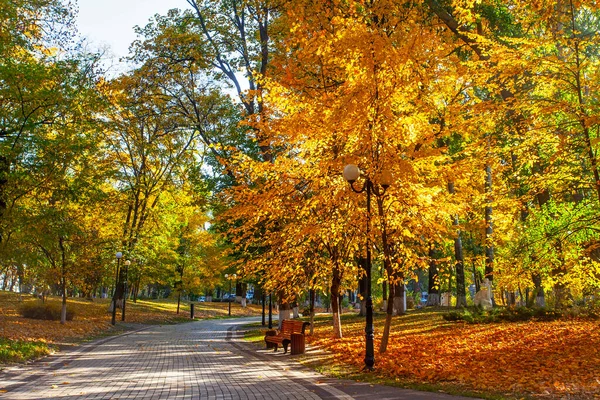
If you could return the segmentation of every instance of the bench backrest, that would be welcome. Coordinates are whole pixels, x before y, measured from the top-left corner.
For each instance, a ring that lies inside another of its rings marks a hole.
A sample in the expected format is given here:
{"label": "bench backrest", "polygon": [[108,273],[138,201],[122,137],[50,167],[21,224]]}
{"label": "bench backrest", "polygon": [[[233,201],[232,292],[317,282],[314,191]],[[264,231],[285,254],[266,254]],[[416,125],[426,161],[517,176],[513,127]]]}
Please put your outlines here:
{"label": "bench backrest", "polygon": [[291,319],[287,319],[282,321],[281,333],[284,334],[300,333],[304,334],[305,327],[311,323],[298,320]]}

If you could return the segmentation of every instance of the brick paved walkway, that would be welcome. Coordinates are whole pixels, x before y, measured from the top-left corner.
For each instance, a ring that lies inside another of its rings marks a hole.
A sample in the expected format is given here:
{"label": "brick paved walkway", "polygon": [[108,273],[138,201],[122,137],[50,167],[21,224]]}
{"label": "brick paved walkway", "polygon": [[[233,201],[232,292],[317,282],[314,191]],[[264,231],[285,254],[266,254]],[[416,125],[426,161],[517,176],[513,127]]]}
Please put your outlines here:
{"label": "brick paved walkway", "polygon": [[258,351],[239,337],[238,327],[251,319],[210,320],[176,325],[144,327],[140,330],[100,340],[83,346],[74,351],[68,351],[29,365],[13,368],[0,372],[0,389],[7,391],[0,394],[0,399],[175,399],[353,399],[460,399],[455,397],[390,388],[324,378],[318,374],[299,367],[290,356],[275,356],[270,352]]}

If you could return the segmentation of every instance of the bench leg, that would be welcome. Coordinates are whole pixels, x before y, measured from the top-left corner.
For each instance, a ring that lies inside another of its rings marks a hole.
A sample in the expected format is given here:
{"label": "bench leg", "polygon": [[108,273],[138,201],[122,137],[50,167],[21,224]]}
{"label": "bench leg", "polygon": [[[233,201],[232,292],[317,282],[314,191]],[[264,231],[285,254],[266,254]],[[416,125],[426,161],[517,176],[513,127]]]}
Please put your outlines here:
{"label": "bench leg", "polygon": [[284,354],[287,353],[288,349],[289,341],[283,341],[282,346],[283,344],[284,350]]}

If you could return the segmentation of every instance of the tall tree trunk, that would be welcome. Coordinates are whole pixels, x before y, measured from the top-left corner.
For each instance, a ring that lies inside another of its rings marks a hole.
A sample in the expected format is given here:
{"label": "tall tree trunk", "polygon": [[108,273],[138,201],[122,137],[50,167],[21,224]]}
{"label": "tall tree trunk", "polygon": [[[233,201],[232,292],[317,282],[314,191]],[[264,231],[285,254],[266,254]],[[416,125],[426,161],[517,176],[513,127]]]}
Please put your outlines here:
{"label": "tall tree trunk", "polygon": [[436,259],[437,255],[435,250],[432,245],[429,251],[429,265],[428,274],[429,278],[428,285],[428,299],[426,305],[429,306],[440,306],[440,298],[439,294],[440,282],[437,266],[437,261]]}
{"label": "tall tree trunk", "polygon": [[535,302],[535,305],[539,307],[545,307],[545,295],[544,290],[542,284],[542,279],[539,273],[532,273],[532,280],[534,284],[535,290],[534,288],[534,293],[532,297],[531,302]]}
{"label": "tall tree trunk", "polygon": [[64,244],[64,240],[61,236],[59,239],[59,246],[61,250],[61,287],[62,297],[61,318],[60,323],[64,325],[66,322],[67,301],[66,280],[66,257]]}
{"label": "tall tree trunk", "polygon": [[394,285],[393,309],[393,315],[404,315],[406,312],[406,293],[403,276],[402,280]]}
{"label": "tall tree trunk", "polygon": [[66,281],[64,277],[61,280],[62,303],[61,308],[61,318],[60,323],[64,325],[66,323],[67,309],[67,300],[66,285]]}
{"label": "tall tree trunk", "polygon": [[310,323],[310,335],[312,336],[314,333],[314,315],[315,297],[315,290],[310,288],[309,293],[309,303]]}
{"label": "tall tree trunk", "polygon": [[385,280],[383,280],[382,285],[382,291],[383,305],[383,309],[386,310],[387,310],[388,298],[387,290],[388,282]]}
{"label": "tall tree trunk", "polygon": [[[485,168],[486,174],[485,188],[486,192],[485,221],[486,225],[485,234],[485,252],[486,256],[485,265],[485,276],[492,284],[493,280],[494,248],[492,242],[493,231],[492,206],[492,172],[490,164],[486,164]],[[495,304],[494,299],[492,294],[492,304]]]}
{"label": "tall tree trunk", "polygon": [[383,205],[383,196],[377,195],[376,197],[381,228],[381,233],[382,245],[384,256],[383,264],[386,273],[389,290],[389,296],[386,305],[386,320],[380,348],[380,353],[384,353],[387,349],[387,344],[388,344],[392,318],[394,313],[394,300],[396,288],[395,287],[395,278],[399,277],[394,272],[391,261],[391,248],[387,234],[387,227]]}
{"label": "tall tree trunk", "polygon": [[387,351],[387,348],[389,340],[389,336],[391,328],[391,324],[393,315],[394,304],[395,288],[393,285],[390,285],[389,295],[387,305],[386,312],[386,316],[382,338],[381,340],[379,352],[383,354]]}
{"label": "tall tree trunk", "polygon": [[[457,215],[452,218],[453,226],[456,227],[456,235],[454,243],[454,249],[456,264],[455,264],[457,288],[457,294],[456,307],[458,308],[467,306],[466,295],[466,289],[464,269],[464,263],[462,242],[460,229],[458,229],[459,223],[459,219]],[[448,190],[450,194],[455,195],[455,187],[453,182],[448,182]]]}
{"label": "tall tree trunk", "polygon": [[3,229],[5,216],[7,207],[6,198],[6,186],[8,182],[9,164],[8,159],[4,156],[0,154],[0,245],[2,245],[4,241],[4,235]]}
{"label": "tall tree trunk", "polygon": [[291,317],[291,307],[289,303],[288,302],[284,302],[281,300],[283,297],[280,293],[279,300],[279,312],[278,310],[279,316],[278,325],[279,329],[281,329],[283,320],[286,319],[290,319]]}
{"label": "tall tree trunk", "polygon": [[341,273],[338,267],[334,267],[332,281],[330,291],[331,299],[331,303],[333,318],[333,333],[336,338],[342,338],[342,334],[340,314],[340,301],[339,297],[341,280]]}
{"label": "tall tree trunk", "polygon": [[262,293],[261,298],[262,302],[262,306],[261,325],[264,326],[266,325],[266,294],[264,293]]}
{"label": "tall tree trunk", "polygon": [[558,264],[551,270],[552,276],[556,281],[553,288],[554,296],[554,307],[557,309],[564,309],[567,305],[569,297],[568,289],[563,280],[564,276],[567,272],[566,268],[564,264],[564,257],[563,252],[562,243],[560,239],[556,239],[556,240],[553,246],[558,254]]}

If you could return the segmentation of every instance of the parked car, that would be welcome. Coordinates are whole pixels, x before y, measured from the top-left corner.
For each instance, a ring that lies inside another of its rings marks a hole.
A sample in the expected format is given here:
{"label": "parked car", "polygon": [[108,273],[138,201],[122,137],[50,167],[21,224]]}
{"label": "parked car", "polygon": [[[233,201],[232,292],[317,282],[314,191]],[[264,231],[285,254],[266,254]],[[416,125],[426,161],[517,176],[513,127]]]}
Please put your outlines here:
{"label": "parked car", "polygon": [[204,296],[199,296],[197,300],[199,302],[204,302],[206,301],[206,297]]}
{"label": "parked car", "polygon": [[234,294],[224,294],[222,297],[222,301],[225,302],[230,302],[235,301],[236,295]]}

